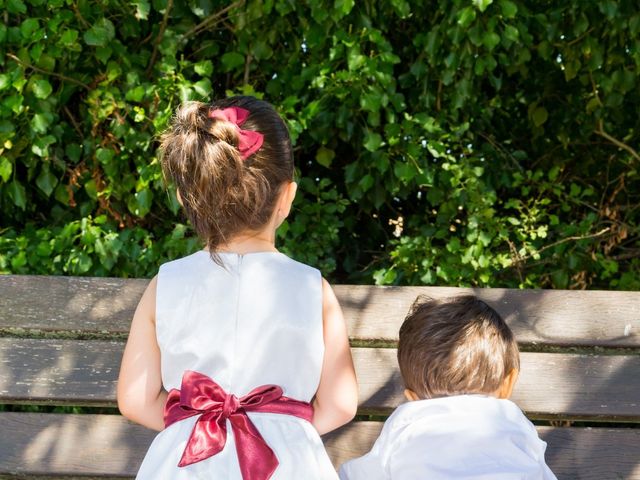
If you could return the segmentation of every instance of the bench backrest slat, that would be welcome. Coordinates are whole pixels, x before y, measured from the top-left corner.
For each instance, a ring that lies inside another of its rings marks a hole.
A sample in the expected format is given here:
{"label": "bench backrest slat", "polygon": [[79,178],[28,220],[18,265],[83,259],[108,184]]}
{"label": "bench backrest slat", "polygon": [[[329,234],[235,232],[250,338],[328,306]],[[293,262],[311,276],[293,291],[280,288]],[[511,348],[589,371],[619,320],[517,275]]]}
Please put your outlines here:
{"label": "bench backrest slat", "polygon": [[[572,345],[612,347],[640,347],[640,296],[633,292],[490,289],[475,289],[440,287],[388,287],[337,285],[335,290],[344,310],[352,339],[358,341],[375,340],[396,341],[399,327],[409,307],[418,294],[438,298],[470,292],[488,301],[506,318],[521,344],[542,345]],[[17,330],[68,331],[88,333],[127,333],[134,310],[148,282],[143,279],[25,276],[0,276],[0,330]]]}
{"label": "bench backrest slat", "polygon": [[[111,341],[0,338],[0,402],[115,406],[116,383],[124,342]],[[559,416],[581,418],[640,420],[640,406],[638,400],[640,389],[640,356],[626,355],[594,356],[524,352],[522,356],[522,373],[514,393],[514,401],[533,417],[544,418]],[[404,400],[402,383],[396,361],[396,350],[388,348],[353,348],[353,353],[360,389],[361,413],[387,413]]]}

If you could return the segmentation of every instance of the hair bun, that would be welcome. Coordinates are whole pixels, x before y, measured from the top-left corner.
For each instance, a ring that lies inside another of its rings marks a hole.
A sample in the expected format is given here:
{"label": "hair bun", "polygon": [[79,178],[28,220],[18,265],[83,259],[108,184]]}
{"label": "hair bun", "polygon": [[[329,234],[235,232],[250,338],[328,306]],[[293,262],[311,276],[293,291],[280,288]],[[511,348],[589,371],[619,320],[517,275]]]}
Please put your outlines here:
{"label": "hair bun", "polygon": [[239,141],[239,134],[237,126],[229,121],[218,117],[210,118],[210,109],[207,107],[207,128],[206,130],[211,136],[220,141],[225,142],[237,148]]}
{"label": "hair bun", "polygon": [[190,101],[183,104],[177,111],[175,117],[175,125],[185,134],[197,134],[206,133],[216,140],[227,143],[236,148],[238,144],[238,133],[234,124],[228,121],[222,119],[210,117],[210,106],[204,103],[195,101]]}

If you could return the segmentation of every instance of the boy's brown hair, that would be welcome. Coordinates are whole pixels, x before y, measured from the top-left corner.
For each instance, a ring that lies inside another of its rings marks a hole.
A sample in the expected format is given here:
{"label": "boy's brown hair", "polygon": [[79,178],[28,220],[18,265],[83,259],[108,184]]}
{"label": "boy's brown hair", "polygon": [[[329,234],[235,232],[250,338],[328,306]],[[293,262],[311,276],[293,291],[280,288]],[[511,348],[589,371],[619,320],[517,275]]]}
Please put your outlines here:
{"label": "boy's brown hair", "polygon": [[[185,213],[199,237],[204,241],[213,254],[216,248],[232,239],[235,235],[248,231],[256,231],[267,224],[272,214],[281,187],[285,182],[293,180],[294,168],[290,137],[286,125],[272,106],[267,102],[246,96],[235,96],[211,103],[187,102],[179,107],[161,141],[161,163],[165,179],[172,181],[178,189]],[[249,111],[249,115],[241,129],[257,131],[263,135],[263,143],[260,149],[244,160],[239,150],[239,132],[235,124],[223,119],[210,117],[212,110],[238,107]]]}
{"label": "boy's brown hair", "polygon": [[496,311],[484,302],[472,295],[465,295],[442,300],[435,300],[418,297],[412,306],[400,329],[399,335],[398,360],[406,388],[412,390],[421,399],[464,394],[492,394],[499,389],[503,381],[514,368],[519,370],[519,352],[515,337],[508,326]]}

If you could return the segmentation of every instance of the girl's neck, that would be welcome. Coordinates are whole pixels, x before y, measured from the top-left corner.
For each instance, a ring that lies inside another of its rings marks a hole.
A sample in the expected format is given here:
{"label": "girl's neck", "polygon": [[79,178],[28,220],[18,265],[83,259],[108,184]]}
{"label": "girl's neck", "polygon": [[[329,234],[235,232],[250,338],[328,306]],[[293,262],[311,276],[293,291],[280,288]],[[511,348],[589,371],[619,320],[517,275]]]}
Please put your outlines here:
{"label": "girl's neck", "polygon": [[228,242],[220,245],[215,250],[218,252],[226,252],[242,254],[261,252],[276,252],[278,251],[275,246],[275,232],[259,231],[261,232],[250,233],[237,235]]}

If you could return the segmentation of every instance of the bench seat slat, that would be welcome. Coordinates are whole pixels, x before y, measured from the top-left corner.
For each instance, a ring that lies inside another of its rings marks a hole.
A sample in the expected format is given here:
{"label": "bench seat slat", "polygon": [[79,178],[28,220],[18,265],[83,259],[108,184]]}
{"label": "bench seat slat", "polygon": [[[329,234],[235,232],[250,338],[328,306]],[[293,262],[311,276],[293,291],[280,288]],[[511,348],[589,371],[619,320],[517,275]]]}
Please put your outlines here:
{"label": "bench seat slat", "polygon": [[[3,427],[3,433],[0,437],[0,475],[82,475],[120,477],[133,477],[155,433],[115,415],[74,415],[0,412],[0,423]],[[540,435],[548,444],[546,457],[548,463],[560,479],[598,480],[605,478],[624,478],[628,480],[640,480],[640,466],[637,461],[640,456],[640,430],[631,429],[537,427]],[[324,442],[335,466],[345,461],[368,451],[383,425],[379,422],[354,422],[326,436]]]}
{"label": "bench seat slat", "polygon": [[[521,344],[576,345],[613,347],[640,347],[640,295],[636,292],[548,290],[476,289],[445,287],[385,287],[350,285],[336,285],[335,290],[344,310],[351,337],[356,340],[372,340],[395,341],[399,327],[408,308],[419,293],[438,298],[464,293],[473,293],[490,302],[506,318]],[[110,333],[124,334],[128,331],[133,312],[148,282],[144,279],[132,279],[4,275],[0,277],[0,330],[14,330],[71,331],[85,333]]]}
{"label": "bench seat slat", "polygon": [[[533,418],[546,418],[557,416],[568,418],[589,418],[632,421],[640,421],[640,400],[637,395],[640,390],[640,356],[626,355],[605,355],[599,356],[524,352],[522,356],[522,372],[514,393],[514,401]],[[123,347],[123,342],[111,341],[0,338],[0,403],[29,403],[107,406],[114,406],[116,384]],[[360,387],[361,413],[387,412],[403,401],[403,388],[397,366],[396,349],[352,348]]]}

